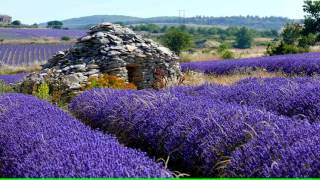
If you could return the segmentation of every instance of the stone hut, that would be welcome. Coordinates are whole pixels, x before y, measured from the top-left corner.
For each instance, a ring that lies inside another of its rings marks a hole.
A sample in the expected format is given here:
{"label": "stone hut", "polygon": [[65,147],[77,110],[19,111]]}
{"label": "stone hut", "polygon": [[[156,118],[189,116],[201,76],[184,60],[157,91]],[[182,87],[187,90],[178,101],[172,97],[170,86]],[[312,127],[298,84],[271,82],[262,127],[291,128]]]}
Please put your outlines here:
{"label": "stone hut", "polygon": [[103,74],[115,75],[127,81],[135,84],[139,89],[152,88],[160,72],[167,82],[176,83],[181,76],[180,66],[177,61],[178,57],[168,49],[149,39],[145,39],[135,33],[131,30],[122,26],[109,23],[103,23],[91,28],[87,35],[78,39],[77,43],[71,48],[63,52],[60,52],[51,59],[43,66],[43,70],[39,73],[33,74],[28,77],[29,80],[43,81],[49,73],[51,79],[60,80],[66,84],[68,88],[75,90],[79,89],[87,80],[91,76],[97,76]]}
{"label": "stone hut", "polygon": [[11,17],[7,15],[0,15],[0,24],[10,24],[12,21],[12,17]]}

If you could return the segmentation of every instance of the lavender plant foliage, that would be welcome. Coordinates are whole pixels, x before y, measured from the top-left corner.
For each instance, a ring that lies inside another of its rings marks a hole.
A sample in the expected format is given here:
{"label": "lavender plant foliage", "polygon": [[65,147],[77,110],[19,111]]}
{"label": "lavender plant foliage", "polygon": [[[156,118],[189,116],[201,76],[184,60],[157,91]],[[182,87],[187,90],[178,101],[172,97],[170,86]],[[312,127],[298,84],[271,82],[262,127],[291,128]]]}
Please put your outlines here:
{"label": "lavender plant foliage", "polygon": [[67,36],[73,38],[77,38],[82,36],[85,35],[85,31],[81,30],[70,30],[50,29],[34,29],[30,28],[26,29],[12,28],[0,28],[0,39],[31,39],[46,38],[50,38],[59,39],[64,36]]}
{"label": "lavender plant foliage", "polygon": [[33,97],[20,94],[5,94],[0,96],[0,177],[82,177],[82,178],[95,177],[172,177],[170,172],[166,170],[160,165],[154,162],[145,155],[147,154],[120,145],[117,140],[109,135],[94,131],[87,127],[64,112],[46,102],[41,101]]}
{"label": "lavender plant foliage", "polygon": [[[179,168],[186,172],[196,175],[208,177],[225,176],[224,170],[230,160],[226,157],[230,157],[235,150],[250,141],[270,127],[282,127],[281,132],[298,127],[311,126],[307,121],[299,121],[284,117],[278,116],[268,112],[234,104],[229,104],[204,95],[206,91],[210,93],[206,88],[198,87],[193,92],[191,87],[179,87],[176,89],[171,89],[167,91],[154,92],[146,91],[122,91],[107,89],[97,89],[90,91],[84,93],[73,100],[70,106],[71,111],[80,118],[88,122],[94,126],[117,135],[121,141],[129,145],[138,147],[155,153],[159,156],[170,156],[171,163],[175,168]],[[217,92],[224,87],[217,86]]]}
{"label": "lavender plant foliage", "polygon": [[319,125],[308,125],[308,124],[296,126],[289,124],[281,125],[267,128],[259,134],[251,141],[238,149],[232,154],[230,163],[227,168],[226,175],[230,177],[302,177],[319,177],[320,175],[319,169],[320,165],[319,161],[320,157],[319,148],[319,137],[317,133],[319,132]]}
{"label": "lavender plant foliage", "polygon": [[29,74],[27,73],[17,73],[19,74],[7,75],[0,75],[0,81],[4,81],[2,82],[9,84],[14,84],[22,80]]}
{"label": "lavender plant foliage", "polygon": [[61,51],[67,49],[73,45],[69,44],[18,44],[12,45],[7,44],[3,45],[0,45],[0,64],[8,65],[13,66],[22,66],[27,65],[42,64],[44,63],[59,51]]}
{"label": "lavender plant foliage", "polygon": [[218,88],[215,86],[206,85],[202,88],[207,89],[201,93],[197,91],[204,96],[215,99],[219,99],[225,102],[251,106],[264,110],[271,111],[278,114],[288,116],[297,119],[305,119],[311,122],[320,122],[320,106],[319,102],[320,92],[320,82],[318,78],[271,78],[263,79],[255,78],[246,80],[229,87]]}
{"label": "lavender plant foliage", "polygon": [[270,72],[276,72],[280,71],[289,74],[302,74],[307,75],[320,74],[320,53],[305,53],[303,54],[298,54],[275,56],[265,57],[251,58],[235,60],[215,61],[195,62],[183,63],[181,66],[183,71],[188,71],[188,70],[206,73],[207,74],[228,74],[237,71],[250,68],[253,69],[260,68],[265,69]]}

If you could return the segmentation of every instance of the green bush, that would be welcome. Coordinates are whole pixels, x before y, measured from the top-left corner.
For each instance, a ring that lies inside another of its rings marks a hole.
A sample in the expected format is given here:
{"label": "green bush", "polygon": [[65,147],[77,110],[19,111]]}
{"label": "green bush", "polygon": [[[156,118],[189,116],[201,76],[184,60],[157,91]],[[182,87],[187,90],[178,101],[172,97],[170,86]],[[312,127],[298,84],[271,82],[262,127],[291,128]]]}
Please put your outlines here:
{"label": "green bush", "polygon": [[222,44],[218,47],[217,51],[220,55],[221,54],[225,51],[229,49],[229,46],[226,44]]}
{"label": "green bush", "polygon": [[244,49],[251,48],[251,47],[253,43],[253,36],[251,32],[248,28],[242,27],[238,33],[236,34],[236,38],[235,47],[237,48]]}
{"label": "green bush", "polygon": [[71,38],[67,36],[65,36],[61,37],[61,40],[64,41],[70,41],[71,39]]}
{"label": "green bush", "polygon": [[34,93],[33,91],[33,95],[34,95],[41,99],[51,101],[51,97],[49,93],[50,93],[50,89],[48,84],[46,83],[42,83],[41,85],[40,83],[40,87],[39,85]]}
{"label": "green bush", "polygon": [[3,93],[14,92],[14,88],[13,90],[12,86],[8,85],[2,81],[0,79],[0,94]]}
{"label": "green bush", "polygon": [[229,50],[226,50],[222,53],[221,57],[224,59],[234,59],[235,57],[234,53],[233,52]]}
{"label": "green bush", "polygon": [[177,54],[180,55],[181,51],[186,49],[191,48],[192,44],[192,36],[188,33],[180,30],[176,28],[171,28],[166,34],[161,37],[161,39],[162,43]]}
{"label": "green bush", "polygon": [[290,54],[294,54],[308,52],[310,51],[309,48],[297,47],[299,46],[283,43],[285,42],[281,41],[280,44],[269,44],[267,48],[267,54],[272,56],[273,55],[279,55]]}

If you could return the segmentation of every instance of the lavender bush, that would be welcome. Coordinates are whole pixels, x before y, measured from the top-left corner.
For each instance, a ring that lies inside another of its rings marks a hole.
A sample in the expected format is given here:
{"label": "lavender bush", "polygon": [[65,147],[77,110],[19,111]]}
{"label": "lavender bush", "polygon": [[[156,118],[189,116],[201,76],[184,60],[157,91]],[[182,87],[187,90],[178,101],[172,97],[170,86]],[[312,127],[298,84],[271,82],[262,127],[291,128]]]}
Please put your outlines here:
{"label": "lavender bush", "polygon": [[288,74],[301,74],[309,76],[315,74],[320,74],[320,53],[306,53],[302,54],[298,54],[277,56],[263,57],[243,59],[233,60],[215,61],[197,62],[183,63],[181,66],[183,71],[188,71],[188,70],[206,73],[209,74],[227,74],[231,73],[235,71],[239,71],[250,68],[253,69],[260,68],[265,69],[270,72],[276,72],[281,71]]}
{"label": "lavender bush", "polygon": [[227,87],[212,85],[205,85],[189,89],[184,91],[187,95],[202,96],[203,98],[207,98],[219,100],[229,103],[233,103],[241,105],[251,106],[260,109],[274,112],[274,113],[291,117],[295,119],[305,119],[311,122],[320,122],[320,106],[319,102],[320,92],[320,82],[318,78],[268,78],[266,79],[254,78],[241,81],[233,86]]}
{"label": "lavender bush", "polygon": [[9,84],[14,84],[22,80],[29,74],[27,73],[17,73],[19,74],[5,75],[0,75],[0,81],[4,81],[2,82]]}
{"label": "lavender bush", "polygon": [[320,148],[319,144],[320,140],[318,135],[319,129],[319,125],[315,125],[311,126],[307,124],[294,127],[291,123],[284,126],[271,127],[267,128],[251,141],[238,149],[232,154],[230,162],[225,173],[228,177],[287,177],[291,178],[296,177],[319,177],[320,175],[319,171],[320,165],[319,160],[320,156],[319,149]]}
{"label": "lavender bush", "polygon": [[22,44],[18,45],[0,45],[0,64],[3,64],[13,66],[17,66],[32,65],[37,63],[40,64],[46,63],[45,62],[59,51],[64,50],[72,46],[71,44],[27,44],[25,45]]}
{"label": "lavender bush", "polygon": [[164,169],[158,164],[146,157],[146,154],[133,149],[129,149],[119,144],[115,138],[92,130],[57,108],[46,102],[41,101],[33,97],[20,94],[5,94],[0,96],[0,167],[0,177],[83,177],[171,177],[171,173]]}
{"label": "lavender bush", "polygon": [[46,38],[50,38],[59,39],[64,36],[67,36],[73,38],[77,38],[82,36],[85,35],[85,31],[81,30],[69,30],[49,29],[35,29],[27,28],[29,29],[9,28],[0,28],[0,39],[31,39]]}
{"label": "lavender bush", "polygon": [[[227,157],[231,157],[237,149],[263,135],[265,131],[271,128],[281,127],[279,133],[285,134],[288,130],[297,131],[314,127],[306,121],[299,121],[284,117],[275,115],[269,112],[235,104],[228,104],[210,97],[210,95],[204,96],[202,87],[195,90],[190,87],[179,87],[170,90],[157,92],[149,91],[119,91],[107,89],[97,89],[90,91],[84,93],[72,101],[70,108],[77,116],[92,125],[117,135],[123,143],[144,149],[161,157],[170,156],[171,163],[170,165],[174,167],[197,176],[213,177],[222,176],[231,176],[232,171],[228,169],[231,160]],[[215,86],[217,92],[225,87]],[[311,174],[303,174],[302,175],[308,176]],[[300,139],[299,135],[295,140]],[[262,169],[257,169],[263,171],[263,166]]]}

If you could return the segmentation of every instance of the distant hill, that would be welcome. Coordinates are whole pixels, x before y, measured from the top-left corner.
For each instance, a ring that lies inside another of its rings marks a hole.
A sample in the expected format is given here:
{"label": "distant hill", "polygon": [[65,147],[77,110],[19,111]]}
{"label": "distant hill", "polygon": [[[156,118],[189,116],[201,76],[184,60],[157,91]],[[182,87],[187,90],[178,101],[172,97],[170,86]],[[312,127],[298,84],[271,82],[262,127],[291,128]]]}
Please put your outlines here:
{"label": "distant hill", "polygon": [[[142,18],[128,16],[116,15],[95,15],[93,16],[88,16],[76,18],[69,19],[63,20],[61,21],[64,23],[64,27],[66,27],[72,29],[86,29],[92,25],[93,25],[104,22],[113,22],[111,23],[119,22],[127,24],[131,24],[129,23],[134,22],[144,19]],[[42,23],[41,22],[40,27],[45,27],[46,25],[46,23]]]}
{"label": "distant hill", "polygon": [[[278,30],[282,28],[285,24],[295,22],[299,22],[302,20],[295,20],[287,18],[281,17],[269,17],[247,16],[242,16],[220,17],[215,17],[199,16],[183,18],[171,16],[165,17],[167,16],[162,17],[142,18],[129,16],[115,15],[96,15],[94,16],[89,16],[69,19],[63,20],[64,26],[73,29],[87,29],[89,26],[103,22],[113,22],[111,23],[120,22],[126,24],[141,24],[145,23],[162,24],[185,24],[202,25],[223,26],[227,27],[232,26],[244,26],[255,29],[273,29]],[[45,22],[40,25],[45,27]]]}

